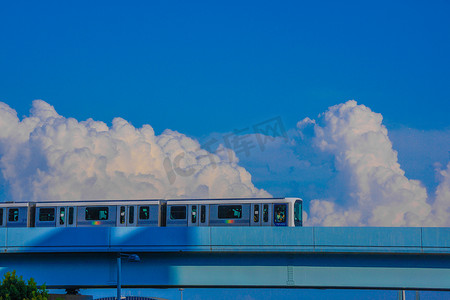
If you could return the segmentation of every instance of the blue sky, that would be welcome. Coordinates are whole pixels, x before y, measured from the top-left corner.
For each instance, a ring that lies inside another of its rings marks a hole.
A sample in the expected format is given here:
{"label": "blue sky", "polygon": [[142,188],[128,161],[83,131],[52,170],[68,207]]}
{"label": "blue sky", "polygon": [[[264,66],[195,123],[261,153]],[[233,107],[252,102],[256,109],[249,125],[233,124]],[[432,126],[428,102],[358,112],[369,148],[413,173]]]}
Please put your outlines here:
{"label": "blue sky", "polygon": [[[204,144],[214,138],[223,144],[229,133],[252,134],[252,126],[273,118],[279,118],[289,137],[289,141],[279,140],[269,144],[263,152],[255,140],[250,155],[235,150],[241,165],[252,175],[252,181],[258,189],[263,189],[276,196],[299,196],[304,197],[307,209],[312,199],[336,199],[337,205],[351,205],[342,200],[351,187],[339,189],[342,171],[350,169],[349,165],[338,166],[339,152],[319,152],[314,146],[316,140],[301,139],[296,124],[307,117],[316,120],[326,130],[326,121],[317,115],[327,112],[328,108],[353,99],[381,115],[406,180],[418,179],[428,195],[426,202],[431,205],[437,188],[444,180],[440,174],[448,163],[450,155],[450,125],[448,116],[450,109],[450,1],[383,1],[364,3],[360,1],[283,2],[263,1],[229,1],[212,3],[208,1],[133,1],[127,4],[117,1],[38,2],[24,1],[4,2],[0,5],[0,100],[16,110],[19,117],[28,116],[33,100],[41,99],[53,106],[60,115],[80,121],[92,118],[111,126],[114,117],[122,117],[137,128],[150,123],[158,136],[166,129],[176,130]],[[10,197],[11,180],[0,180],[1,196]],[[383,298],[383,292],[374,292],[375,298]],[[368,111],[365,117],[374,117]],[[335,115],[344,118],[353,115]]]}
{"label": "blue sky", "polygon": [[1,13],[1,99],[22,114],[27,114],[31,99],[41,98],[55,106],[60,114],[82,120],[92,117],[107,122],[119,115],[138,126],[150,123],[158,132],[170,128],[195,136],[227,131],[276,115],[282,115],[289,127],[307,116],[314,117],[328,107],[349,99],[355,99],[384,115],[386,124],[392,127],[404,126],[427,130],[447,128],[450,68],[450,41],[448,13],[450,4],[446,1],[423,2],[419,1],[391,1],[372,3],[323,1],[319,3],[252,1],[230,1],[212,4],[208,2],[162,1],[124,3],[112,1],[64,3],[57,1],[36,2],[3,2]]}

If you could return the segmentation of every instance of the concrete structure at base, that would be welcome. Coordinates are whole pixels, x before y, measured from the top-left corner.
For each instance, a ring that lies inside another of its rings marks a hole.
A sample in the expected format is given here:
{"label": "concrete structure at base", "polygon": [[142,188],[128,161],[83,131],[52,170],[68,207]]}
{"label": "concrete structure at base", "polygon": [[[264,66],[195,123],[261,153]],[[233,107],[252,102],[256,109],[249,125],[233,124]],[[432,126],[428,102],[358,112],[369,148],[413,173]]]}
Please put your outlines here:
{"label": "concrete structure at base", "polygon": [[40,284],[45,282],[48,288],[80,288],[115,287],[117,275],[117,253],[134,253],[139,255],[141,263],[122,262],[122,287],[264,287],[287,288],[351,288],[435,290],[450,290],[450,228],[365,228],[325,227],[282,228],[276,227],[251,228],[247,227],[161,228],[18,228],[0,229],[0,275],[8,271],[15,270],[26,278],[32,277]]}
{"label": "concrete structure at base", "polygon": [[76,295],[58,294],[49,294],[48,299],[49,300],[93,300],[93,298],[92,296],[84,295]]}
{"label": "concrete structure at base", "polygon": [[[169,299],[161,298],[148,297],[132,296],[124,296],[123,295],[122,300],[167,300]],[[115,300],[118,298],[116,297],[106,297],[102,298],[98,298],[95,300]]]}

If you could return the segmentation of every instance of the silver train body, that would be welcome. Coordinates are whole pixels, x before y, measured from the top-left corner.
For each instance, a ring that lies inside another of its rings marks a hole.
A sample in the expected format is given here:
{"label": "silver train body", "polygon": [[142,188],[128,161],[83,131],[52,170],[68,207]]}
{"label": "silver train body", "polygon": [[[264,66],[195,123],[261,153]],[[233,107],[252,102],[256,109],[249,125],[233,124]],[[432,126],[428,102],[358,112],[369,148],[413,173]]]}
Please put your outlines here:
{"label": "silver train body", "polygon": [[217,226],[302,226],[302,200],[298,198],[243,198],[239,199],[194,199],[160,200],[110,200],[76,201],[17,202],[0,203],[0,228],[5,227],[91,227],[97,226],[118,227],[152,226],[158,227]]}

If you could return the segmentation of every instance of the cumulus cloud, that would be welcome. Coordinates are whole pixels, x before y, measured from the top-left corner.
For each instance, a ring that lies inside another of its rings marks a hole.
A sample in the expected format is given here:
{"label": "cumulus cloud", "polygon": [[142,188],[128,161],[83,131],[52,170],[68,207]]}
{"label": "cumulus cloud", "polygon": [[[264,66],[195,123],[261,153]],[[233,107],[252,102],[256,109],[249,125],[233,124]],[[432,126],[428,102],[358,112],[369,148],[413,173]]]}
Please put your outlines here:
{"label": "cumulus cloud", "polygon": [[[395,132],[397,146],[403,150],[403,161],[408,163],[409,173],[418,174],[417,170],[424,170],[434,165],[439,178],[438,184],[434,180],[434,173],[428,174],[426,189],[421,175],[421,181],[408,178],[398,159],[398,153],[395,151],[386,127],[382,123],[382,115],[363,105],[359,105],[354,101],[349,101],[330,108],[316,119],[306,118],[296,124],[298,128],[287,130],[285,135],[279,134],[272,138],[259,138],[268,142],[262,147],[249,148],[249,153],[242,151],[236,151],[241,165],[251,172],[255,183],[265,188],[272,194],[278,197],[290,196],[303,198],[308,215],[307,225],[328,226],[448,226],[450,219],[450,170],[442,168],[440,163],[448,159],[445,145],[449,145],[448,131],[419,132],[418,130],[403,129]],[[258,138],[256,134],[247,134],[238,138],[257,146]],[[221,139],[216,135],[209,138]],[[224,138],[233,133],[225,133]]]}
{"label": "cumulus cloud", "polygon": [[433,205],[433,223],[439,224],[443,226],[450,226],[450,161],[445,170],[437,170],[441,178],[441,182],[436,190],[436,196],[435,201]]}
{"label": "cumulus cloud", "polygon": [[155,135],[153,128],[147,124],[138,129],[122,118],[115,118],[109,128],[105,123],[92,120],[80,121],[59,115],[52,106],[42,100],[35,100],[30,115],[20,120],[15,111],[6,104],[0,102],[0,167],[4,178],[8,184],[11,196],[15,200],[44,200],[63,199],[67,200],[92,199],[176,198],[181,197],[264,197],[271,196],[265,191],[254,187],[250,174],[246,170],[238,165],[238,160],[232,151],[221,148],[214,153],[203,150],[198,142],[176,131],[166,130],[160,135]]}
{"label": "cumulus cloud", "polygon": [[393,144],[394,149],[398,151],[399,162],[406,173],[408,177],[418,179],[426,186],[429,198],[433,198],[435,192],[439,183],[439,171],[449,162],[450,136],[450,128],[438,130],[424,130],[402,127],[389,130],[389,137]]}
{"label": "cumulus cloud", "polygon": [[312,200],[310,204],[309,225],[341,226],[360,226],[364,225],[377,226],[399,226],[446,225],[450,216],[448,211],[450,199],[450,182],[448,170],[441,172],[443,179],[437,190],[437,194],[434,203],[427,197],[427,191],[420,181],[408,179],[398,162],[397,153],[393,148],[386,128],[382,123],[382,116],[363,105],[358,105],[355,100],[331,107],[316,120],[306,119],[298,123],[298,128],[303,138],[303,132],[313,129],[312,144],[320,152],[333,154],[334,160],[334,166],[336,174],[332,181],[332,186],[339,187],[340,193],[334,193],[335,197]]}
{"label": "cumulus cloud", "polygon": [[[306,118],[297,124],[297,128],[266,136],[261,133],[236,136],[236,143],[228,143],[233,150],[220,146],[213,150],[209,146],[202,149],[199,142],[171,129],[157,136],[149,124],[137,129],[121,117],[114,119],[111,126],[93,120],[79,121],[59,115],[52,106],[43,101],[33,101],[30,116],[19,119],[15,111],[6,104],[0,102],[0,168],[13,200],[48,200],[164,198],[193,197],[269,197],[269,193],[254,186],[253,182],[264,187],[277,197],[298,196],[304,198],[308,214],[304,213],[307,225],[324,226],[450,226],[450,163],[442,168],[442,152],[435,170],[439,182],[427,192],[422,182],[408,178],[400,164],[386,128],[382,123],[382,116],[363,105],[350,101],[332,107],[315,119]],[[208,141],[225,142],[235,134],[230,133],[222,136],[211,136]],[[441,134],[433,133],[433,145],[442,141]],[[416,140],[421,146],[415,155],[420,158],[422,152],[430,152]],[[429,134],[421,133],[422,140],[430,140]],[[242,150],[239,145],[249,145]],[[285,126],[280,123],[278,129]],[[432,158],[427,158],[430,165]]]}

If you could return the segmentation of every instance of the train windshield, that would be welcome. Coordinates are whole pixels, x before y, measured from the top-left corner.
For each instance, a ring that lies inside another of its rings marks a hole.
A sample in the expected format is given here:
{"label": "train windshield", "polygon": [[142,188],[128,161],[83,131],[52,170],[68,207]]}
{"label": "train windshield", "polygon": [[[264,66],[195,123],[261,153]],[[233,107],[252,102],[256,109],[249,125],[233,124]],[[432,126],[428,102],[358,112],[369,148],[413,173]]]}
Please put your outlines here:
{"label": "train windshield", "polygon": [[300,200],[296,200],[294,204],[294,222],[295,226],[302,226],[302,201]]}

